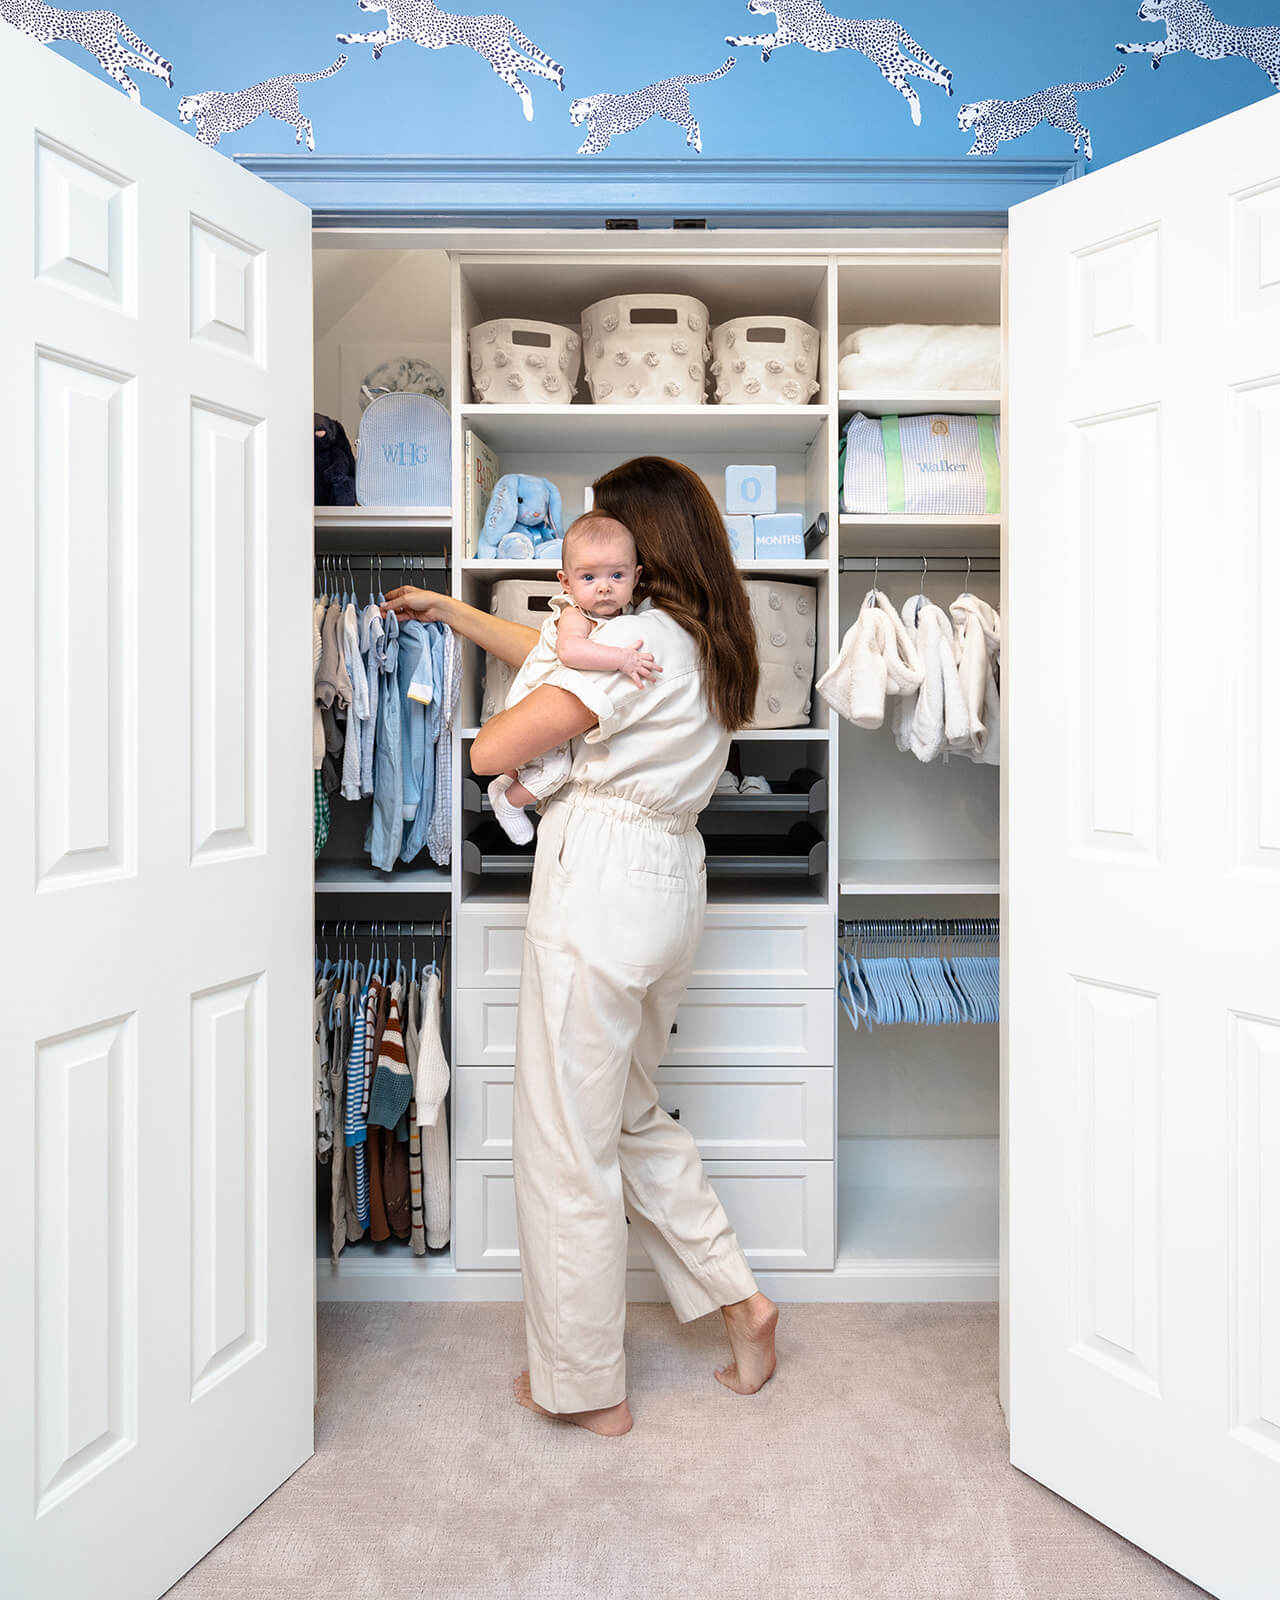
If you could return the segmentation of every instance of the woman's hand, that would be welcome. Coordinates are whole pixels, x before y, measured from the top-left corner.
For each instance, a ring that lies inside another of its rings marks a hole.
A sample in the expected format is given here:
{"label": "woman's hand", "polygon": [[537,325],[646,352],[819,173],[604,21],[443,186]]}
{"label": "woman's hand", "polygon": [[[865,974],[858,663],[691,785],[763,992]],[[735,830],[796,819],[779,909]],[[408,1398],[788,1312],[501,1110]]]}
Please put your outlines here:
{"label": "woman's hand", "polygon": [[381,608],[383,616],[392,611],[399,620],[415,620],[425,624],[433,621],[446,622],[449,597],[432,590],[411,586],[400,586],[387,592],[385,602]]}

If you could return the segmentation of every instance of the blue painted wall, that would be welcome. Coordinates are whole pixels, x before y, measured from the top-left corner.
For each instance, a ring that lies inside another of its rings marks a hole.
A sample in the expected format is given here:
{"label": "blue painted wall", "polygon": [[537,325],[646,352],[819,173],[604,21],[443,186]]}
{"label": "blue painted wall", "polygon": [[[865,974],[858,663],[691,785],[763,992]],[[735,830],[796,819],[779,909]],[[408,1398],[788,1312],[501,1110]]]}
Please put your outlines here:
{"label": "blue painted wall", "polygon": [[[580,0],[507,0],[517,26],[565,68],[565,92],[527,74],[535,116],[527,123],[518,98],[478,55],[460,47],[427,51],[408,41],[390,45],[376,63],[367,45],[338,45],[336,34],[385,27],[385,13],[360,11],[354,0],[283,0],[269,8],[244,0],[175,8],[171,0],[118,0],[127,25],[174,66],[174,88],[136,73],[144,105],[175,122],[180,95],[214,89],[232,91],[279,73],[322,70],[346,49],[349,63],[333,78],[300,86],[302,110],[313,122],[318,154],[470,154],[504,156],[572,156],[587,131],[569,123],[573,96],[630,90],[675,73],[712,71],[730,54],[741,57],[729,76],[690,91],[708,157],[959,157],[973,142],[955,120],[963,101],[1020,97],[1059,82],[1102,78],[1123,60],[1129,68],[1118,84],[1078,96],[1081,118],[1092,134],[1096,167],[1274,93],[1262,70],[1241,58],[1213,61],[1176,53],[1154,72],[1146,55],[1117,55],[1116,42],[1161,40],[1165,26],[1139,21],[1135,0],[1076,0],[1070,6],[1008,0],[959,5],[938,0],[892,0],[885,6],[922,46],[952,71],[955,94],[918,82],[922,119],[913,127],[907,104],[864,55],[845,49],[825,55],[791,43],[762,64],[759,49],[727,47],[725,34],[769,32],[775,18],[749,15],[743,0],[651,0],[626,6]],[[610,145],[611,156],[697,159],[680,128],[656,119]],[[293,152],[293,128],[262,117],[219,141],[222,152]],[[1000,156],[1071,156],[1071,137],[1046,125],[1000,147]],[[1277,0],[1214,0],[1217,13],[1230,23],[1280,25]],[[99,76],[96,61],[72,44],[50,46]],[[836,15],[861,15],[857,0],[832,0]],[[451,0],[467,13],[479,13],[484,0]]]}

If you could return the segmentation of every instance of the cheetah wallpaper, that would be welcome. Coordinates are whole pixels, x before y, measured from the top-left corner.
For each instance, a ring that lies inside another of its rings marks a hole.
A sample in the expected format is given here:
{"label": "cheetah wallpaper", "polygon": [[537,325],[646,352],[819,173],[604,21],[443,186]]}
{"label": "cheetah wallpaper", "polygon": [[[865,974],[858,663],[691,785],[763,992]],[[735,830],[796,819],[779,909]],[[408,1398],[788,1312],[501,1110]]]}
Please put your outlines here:
{"label": "cheetah wallpaper", "polygon": [[1280,90],[1280,0],[1078,0],[1070,8],[1008,0],[959,5],[942,0],[893,0],[893,19],[870,20],[855,0],[646,0],[623,8],[574,0],[509,0],[510,15],[482,14],[478,0],[450,12],[427,0],[282,0],[268,9],[244,0],[177,8],[168,0],[120,0],[119,32],[102,27],[110,13],[61,9],[36,0],[0,0],[0,16],[224,152],[521,156],[621,156],[699,160],[701,153],[737,157],[1067,156],[1074,151],[1099,166]]}

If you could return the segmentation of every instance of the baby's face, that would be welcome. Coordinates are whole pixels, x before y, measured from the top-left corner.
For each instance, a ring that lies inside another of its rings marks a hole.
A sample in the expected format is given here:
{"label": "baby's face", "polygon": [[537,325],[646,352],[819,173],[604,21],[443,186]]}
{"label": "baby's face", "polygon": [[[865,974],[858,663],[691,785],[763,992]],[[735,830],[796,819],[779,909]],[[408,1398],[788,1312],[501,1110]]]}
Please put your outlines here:
{"label": "baby's face", "polygon": [[581,609],[598,616],[615,616],[631,601],[641,570],[636,560],[634,543],[628,535],[603,533],[571,539],[569,561],[558,575],[563,587]]}

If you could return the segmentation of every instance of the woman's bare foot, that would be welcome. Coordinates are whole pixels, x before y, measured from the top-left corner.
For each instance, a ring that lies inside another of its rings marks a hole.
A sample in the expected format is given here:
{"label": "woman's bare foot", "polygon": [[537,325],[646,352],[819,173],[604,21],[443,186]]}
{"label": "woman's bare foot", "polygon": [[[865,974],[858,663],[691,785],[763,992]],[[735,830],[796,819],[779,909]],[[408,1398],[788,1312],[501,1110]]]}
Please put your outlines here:
{"label": "woman's bare foot", "polygon": [[626,1399],[613,1407],[570,1413],[553,1413],[540,1406],[532,1398],[529,1374],[526,1369],[513,1381],[513,1391],[519,1404],[532,1412],[577,1426],[595,1434],[608,1437],[622,1436],[632,1428],[633,1420]]}
{"label": "woman's bare foot", "polygon": [[721,1308],[734,1359],[729,1365],[715,1372],[716,1379],[734,1392],[743,1395],[754,1394],[770,1379],[776,1367],[775,1334],[778,1318],[778,1307],[761,1293],[757,1292],[747,1299]]}

